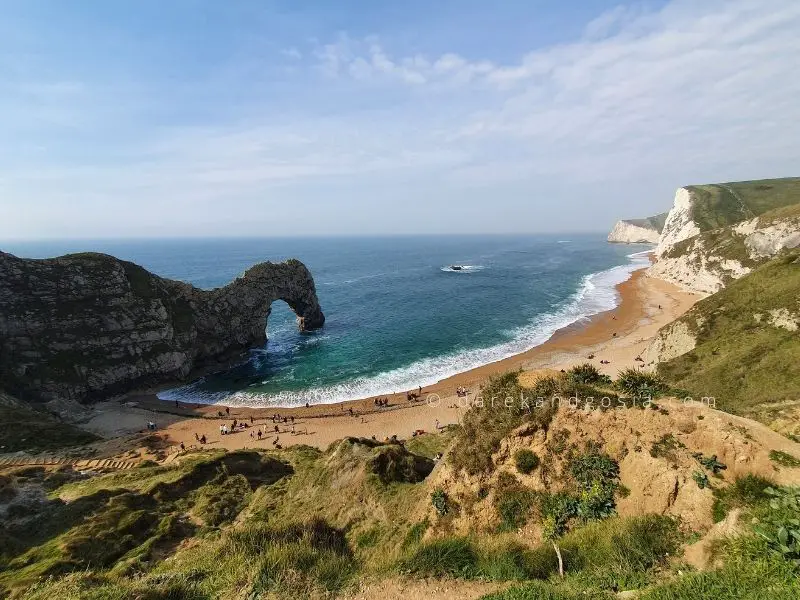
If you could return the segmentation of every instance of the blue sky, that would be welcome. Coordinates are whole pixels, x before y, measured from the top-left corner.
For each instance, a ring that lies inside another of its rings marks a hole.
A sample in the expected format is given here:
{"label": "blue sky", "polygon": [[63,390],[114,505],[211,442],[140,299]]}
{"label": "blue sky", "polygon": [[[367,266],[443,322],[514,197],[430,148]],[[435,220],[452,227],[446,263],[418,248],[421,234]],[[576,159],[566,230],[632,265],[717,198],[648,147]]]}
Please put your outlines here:
{"label": "blue sky", "polygon": [[617,218],[643,216],[668,209],[676,187],[691,183],[797,175],[800,155],[800,4],[794,0],[721,0],[619,3],[590,0],[571,2],[508,1],[300,2],[171,0],[126,2],[18,0],[0,4],[0,239],[171,236],[596,231],[610,227]]}

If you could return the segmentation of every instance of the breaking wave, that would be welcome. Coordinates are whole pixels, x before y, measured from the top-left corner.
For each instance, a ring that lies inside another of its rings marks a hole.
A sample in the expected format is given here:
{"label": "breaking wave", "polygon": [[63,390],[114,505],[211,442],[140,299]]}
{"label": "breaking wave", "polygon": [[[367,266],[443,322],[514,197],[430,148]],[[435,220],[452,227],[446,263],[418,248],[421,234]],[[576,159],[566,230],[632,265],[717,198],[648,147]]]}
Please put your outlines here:
{"label": "breaking wave", "polygon": [[[346,382],[325,386],[267,394],[248,391],[226,392],[204,392],[194,384],[160,393],[159,398],[166,400],[185,400],[201,403],[223,403],[231,406],[264,407],[268,406],[281,407],[303,406],[306,402],[313,404],[326,404],[378,395],[386,395],[422,386],[428,386],[450,376],[521,353],[542,344],[558,330],[602,312],[613,309],[618,305],[619,297],[616,286],[630,278],[633,272],[649,265],[649,250],[628,255],[629,263],[585,276],[576,292],[556,310],[540,315],[527,324],[508,332],[509,341],[483,348],[465,349],[417,361],[409,365],[367,377],[358,377]],[[468,266],[473,269],[480,267]]]}

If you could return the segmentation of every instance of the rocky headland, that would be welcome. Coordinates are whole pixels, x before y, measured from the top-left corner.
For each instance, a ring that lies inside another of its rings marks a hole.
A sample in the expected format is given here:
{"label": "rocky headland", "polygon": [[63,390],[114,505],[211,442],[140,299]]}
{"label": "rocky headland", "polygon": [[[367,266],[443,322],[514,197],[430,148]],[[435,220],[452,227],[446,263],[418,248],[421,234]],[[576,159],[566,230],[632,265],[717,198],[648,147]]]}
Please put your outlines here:
{"label": "rocky headland", "polygon": [[276,264],[265,262],[253,266],[227,286],[205,291],[183,282],[161,278],[132,263],[103,254],[87,253],[42,260],[22,259],[0,251],[0,376],[5,390],[24,400],[40,403],[68,401],[90,402],[138,389],[184,380],[207,370],[221,369],[241,360],[243,351],[266,343],[266,324],[273,300],[284,300],[297,315],[300,330],[309,331],[322,327],[325,319],[319,304],[313,279],[303,262],[292,260]]}

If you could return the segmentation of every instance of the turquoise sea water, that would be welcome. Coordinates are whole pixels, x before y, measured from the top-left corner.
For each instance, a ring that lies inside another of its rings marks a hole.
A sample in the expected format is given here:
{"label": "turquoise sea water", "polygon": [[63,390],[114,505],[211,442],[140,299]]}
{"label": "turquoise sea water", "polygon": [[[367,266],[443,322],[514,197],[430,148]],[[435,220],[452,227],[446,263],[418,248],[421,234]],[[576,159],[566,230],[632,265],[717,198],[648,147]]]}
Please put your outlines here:
{"label": "turquoise sea water", "polygon": [[[276,302],[267,327],[269,340],[266,346],[252,351],[247,362],[228,371],[162,394],[165,399],[178,398],[254,406],[322,403],[399,391],[433,383],[444,377],[518,353],[544,342],[555,330],[617,305],[616,284],[626,279],[632,270],[646,264],[646,258],[634,255],[649,248],[608,244],[602,235],[562,235],[352,238],[168,240],[15,243],[2,245],[3,250],[24,257],[44,257],[79,251],[102,251],[140,264],[161,276],[184,280],[204,289],[224,285],[256,262],[297,257],[305,263],[314,276],[326,323],[323,329],[308,335],[298,333],[293,314],[283,302]],[[465,265],[459,272],[448,269],[452,265]]]}

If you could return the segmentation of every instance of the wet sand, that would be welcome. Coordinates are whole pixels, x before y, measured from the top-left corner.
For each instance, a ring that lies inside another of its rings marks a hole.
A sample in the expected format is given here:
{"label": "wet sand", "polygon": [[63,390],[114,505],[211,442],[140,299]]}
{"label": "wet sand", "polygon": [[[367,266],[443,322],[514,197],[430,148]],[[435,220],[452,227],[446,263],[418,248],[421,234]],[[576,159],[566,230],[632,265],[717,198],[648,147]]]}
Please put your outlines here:
{"label": "wet sand", "polygon": [[[233,449],[251,447],[272,448],[275,443],[283,445],[306,444],[325,449],[333,441],[348,436],[375,437],[382,440],[393,435],[408,439],[416,429],[435,433],[437,422],[441,426],[459,422],[468,406],[469,401],[456,396],[456,388],[467,387],[470,400],[478,393],[480,384],[491,375],[514,369],[563,369],[588,360],[613,378],[621,369],[639,365],[635,358],[641,354],[658,329],[685,313],[700,297],[686,292],[666,282],[646,276],[644,269],[634,272],[631,278],[617,286],[622,300],[617,308],[578,322],[555,333],[547,342],[526,352],[449,377],[431,386],[423,386],[419,401],[409,402],[405,392],[389,396],[389,407],[376,408],[373,397],[340,403],[288,409],[230,407],[228,413],[223,405],[200,405],[162,401],[153,394],[133,396],[98,406],[96,416],[87,423],[88,428],[107,437],[128,435],[145,429],[147,421],[152,420],[158,427],[156,433],[171,445],[197,446],[195,435],[206,436],[209,447]],[[234,419],[246,422],[250,427],[232,434],[220,435],[221,424],[231,425]],[[277,414],[282,418],[276,434],[272,416]],[[255,434],[260,428],[262,432],[261,442]],[[608,360],[610,364],[601,365],[599,360]],[[284,416],[295,421],[281,422]]]}

